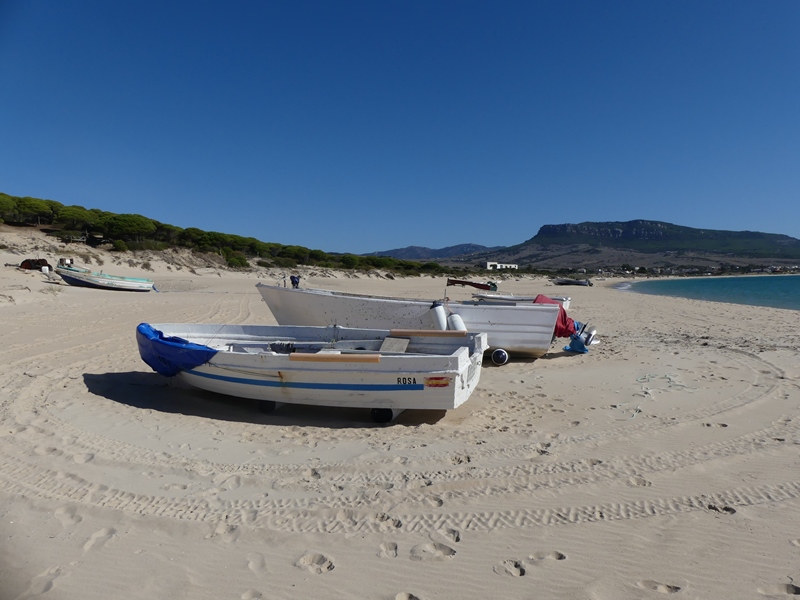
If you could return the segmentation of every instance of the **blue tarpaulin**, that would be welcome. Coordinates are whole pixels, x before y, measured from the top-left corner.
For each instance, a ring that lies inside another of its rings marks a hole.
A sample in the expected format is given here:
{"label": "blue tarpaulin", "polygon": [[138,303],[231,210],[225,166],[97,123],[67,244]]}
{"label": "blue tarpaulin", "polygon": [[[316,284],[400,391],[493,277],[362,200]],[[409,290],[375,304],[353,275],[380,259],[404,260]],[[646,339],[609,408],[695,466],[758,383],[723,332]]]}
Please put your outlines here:
{"label": "blue tarpaulin", "polygon": [[142,323],[137,326],[137,341],[141,358],[147,364],[155,371],[166,376],[173,376],[182,371],[191,369],[208,362],[218,351],[207,346],[193,343],[181,338],[173,336],[164,336],[162,332],[153,328],[149,323]]}

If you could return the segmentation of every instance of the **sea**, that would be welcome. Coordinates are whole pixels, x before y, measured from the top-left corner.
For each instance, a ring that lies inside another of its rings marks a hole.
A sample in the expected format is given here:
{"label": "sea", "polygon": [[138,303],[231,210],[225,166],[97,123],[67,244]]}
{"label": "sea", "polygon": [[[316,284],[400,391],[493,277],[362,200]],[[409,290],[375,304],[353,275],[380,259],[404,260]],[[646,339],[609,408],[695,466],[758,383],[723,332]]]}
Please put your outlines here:
{"label": "sea", "polygon": [[796,310],[800,310],[800,275],[760,275],[756,276],[709,277],[662,279],[628,282],[618,285],[619,288],[641,293],[729,303],[771,307]]}

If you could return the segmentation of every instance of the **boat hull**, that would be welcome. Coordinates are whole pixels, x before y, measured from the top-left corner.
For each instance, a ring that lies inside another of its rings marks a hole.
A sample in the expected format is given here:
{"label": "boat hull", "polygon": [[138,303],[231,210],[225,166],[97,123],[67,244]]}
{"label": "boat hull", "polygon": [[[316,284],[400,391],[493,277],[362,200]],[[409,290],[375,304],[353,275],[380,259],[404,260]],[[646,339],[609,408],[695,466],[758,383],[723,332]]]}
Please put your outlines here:
{"label": "boat hull", "polygon": [[132,278],[116,276],[69,268],[56,267],[55,272],[67,283],[74,286],[113,290],[145,292],[151,291],[154,287],[154,282],[148,279]]}
{"label": "boat hull", "polygon": [[[483,353],[487,345],[485,333],[434,337],[424,332],[392,332],[384,330],[364,330],[336,327],[300,327],[172,324],[143,324],[137,328],[137,341],[142,359],[159,373],[175,376],[193,387],[231,396],[280,403],[403,410],[407,409],[450,410],[466,402],[479,382]],[[381,350],[387,338],[409,340],[405,352]]]}
{"label": "boat hull", "polygon": [[[435,315],[437,303],[432,301],[360,295],[328,291],[257,284],[257,288],[279,324],[322,326],[334,324],[346,327],[433,329],[439,328]],[[469,332],[487,332],[490,350],[503,349],[515,355],[535,358],[545,355],[551,346],[559,310],[559,304],[545,304],[473,301],[449,301],[442,304],[446,313],[458,315]]]}
{"label": "boat hull", "polygon": [[591,286],[594,284],[588,279],[580,280],[568,278],[557,279],[551,280],[553,284],[558,285],[586,286]]}

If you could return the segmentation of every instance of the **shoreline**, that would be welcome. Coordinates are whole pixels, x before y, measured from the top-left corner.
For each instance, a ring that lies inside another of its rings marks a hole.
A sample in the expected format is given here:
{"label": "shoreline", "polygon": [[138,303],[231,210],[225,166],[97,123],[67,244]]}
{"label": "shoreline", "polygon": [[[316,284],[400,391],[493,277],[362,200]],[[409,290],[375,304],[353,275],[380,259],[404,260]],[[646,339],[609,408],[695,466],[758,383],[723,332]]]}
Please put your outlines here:
{"label": "shoreline", "polygon": [[655,279],[622,283],[616,286],[618,290],[649,295],[660,295],[674,298],[678,297],[703,301],[757,307],[769,307],[788,310],[800,310],[800,302],[796,293],[800,288],[800,275],[774,275],[769,277],[765,276],[749,276],[698,278],[679,278],[664,280]]}

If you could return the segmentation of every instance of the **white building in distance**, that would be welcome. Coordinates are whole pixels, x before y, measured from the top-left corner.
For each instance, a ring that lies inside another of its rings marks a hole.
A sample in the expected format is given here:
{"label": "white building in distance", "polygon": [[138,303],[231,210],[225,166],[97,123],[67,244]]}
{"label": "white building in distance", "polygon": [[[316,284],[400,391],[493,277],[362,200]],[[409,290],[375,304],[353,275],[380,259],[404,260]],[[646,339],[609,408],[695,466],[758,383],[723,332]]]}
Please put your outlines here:
{"label": "white building in distance", "polygon": [[506,264],[494,262],[486,262],[486,269],[489,270],[513,269],[518,269],[518,264]]}

